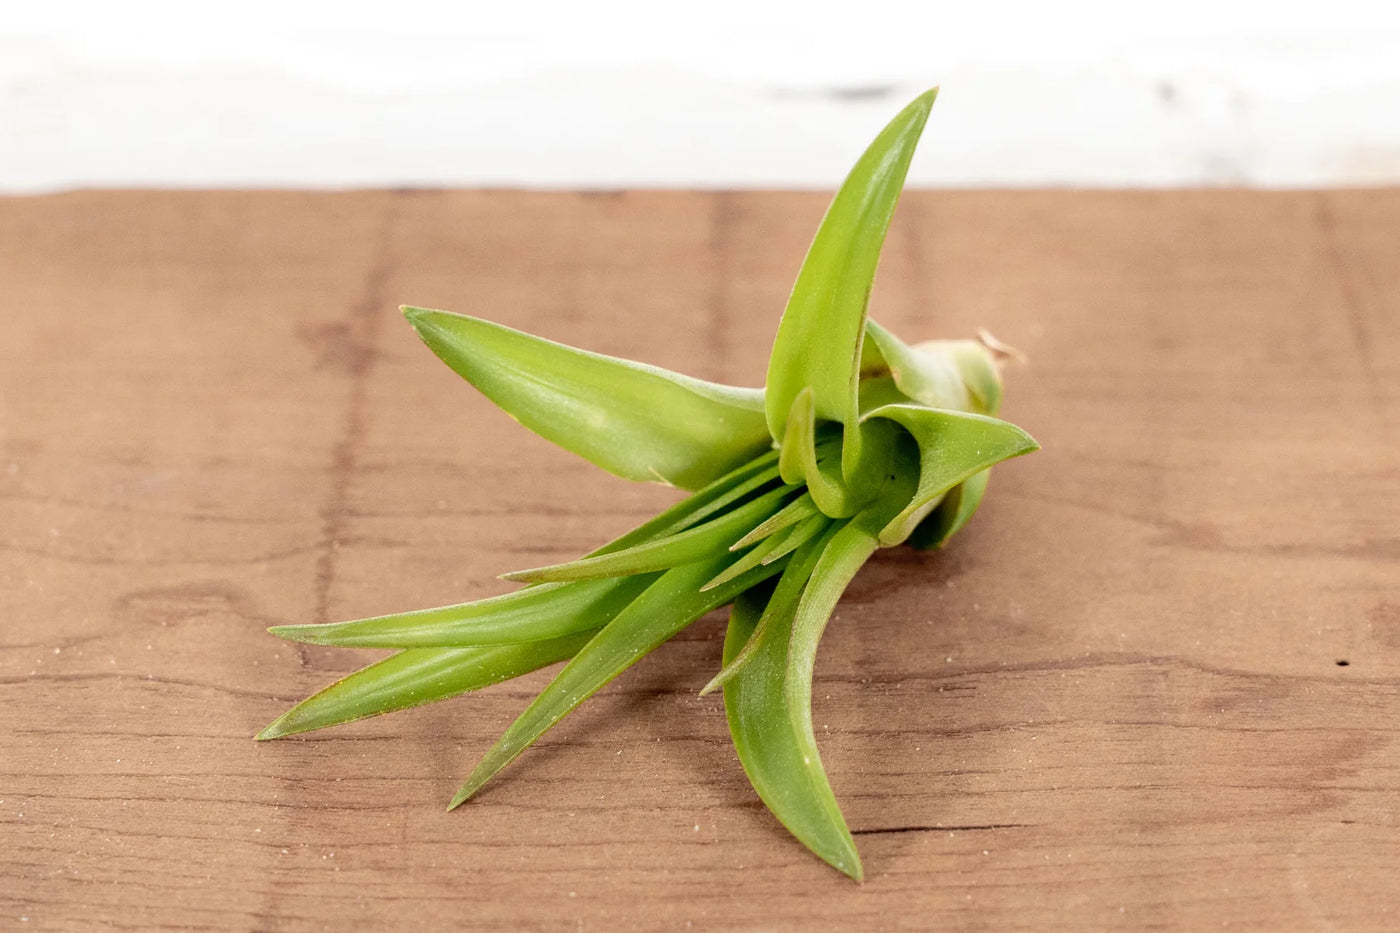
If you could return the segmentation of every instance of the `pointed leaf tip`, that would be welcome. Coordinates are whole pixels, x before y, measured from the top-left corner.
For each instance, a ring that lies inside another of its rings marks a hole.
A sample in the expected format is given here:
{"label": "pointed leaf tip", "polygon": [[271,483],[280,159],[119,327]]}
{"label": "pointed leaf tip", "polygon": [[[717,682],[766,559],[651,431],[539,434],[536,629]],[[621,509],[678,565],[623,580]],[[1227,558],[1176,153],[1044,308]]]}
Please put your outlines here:
{"label": "pointed leaf tip", "polygon": [[287,641],[315,644],[320,629],[328,627],[320,624],[290,624],[273,626],[267,628],[268,633]]}
{"label": "pointed leaf tip", "polygon": [[781,565],[755,568],[708,593],[698,593],[698,587],[722,570],[730,558],[727,552],[666,571],[624,610],[604,626],[555,676],[484,755],[454,797],[454,804],[467,799],[568,713],[654,648],[709,611],[727,603],[762,580],[783,570]]}
{"label": "pointed leaf tip", "polygon": [[800,269],[778,329],[767,370],[765,405],[766,424],[774,440],[783,441],[795,398],[809,387],[812,391],[816,419],[843,424],[842,474],[849,481],[860,462],[858,383],[868,303],[883,243],[914,153],[936,95],[936,88],[919,96],[896,115],[861,155],[831,202]]}
{"label": "pointed leaf tip", "polygon": [[280,738],[284,733],[278,728],[281,718],[279,718],[266,726],[254,736],[255,741],[266,741]]}
{"label": "pointed leaf tip", "polygon": [[[723,654],[725,669],[721,671],[727,717],[736,752],[751,783],[771,812],[803,845],[836,869],[858,881],[863,877],[858,852],[820,761],[810,715],[813,649],[833,605],[855,570],[874,549],[874,540],[853,522],[833,525],[828,534],[803,548],[769,596],[758,590],[743,593],[733,604]],[[747,652],[748,663],[739,668],[740,657]]]}
{"label": "pointed leaf tip", "polygon": [[866,413],[868,419],[886,419],[902,425],[917,443],[919,452],[918,486],[909,502],[880,532],[880,544],[891,547],[907,540],[916,528],[954,487],[1001,461],[1035,451],[1040,446],[1024,430],[1013,424],[989,416],[903,404],[889,404]]}
{"label": "pointed leaf tip", "polygon": [[354,721],[382,713],[426,704],[506,680],[572,657],[598,630],[591,630],[535,642],[484,646],[406,649],[340,679],[282,714],[257,735],[261,739],[272,739]]}

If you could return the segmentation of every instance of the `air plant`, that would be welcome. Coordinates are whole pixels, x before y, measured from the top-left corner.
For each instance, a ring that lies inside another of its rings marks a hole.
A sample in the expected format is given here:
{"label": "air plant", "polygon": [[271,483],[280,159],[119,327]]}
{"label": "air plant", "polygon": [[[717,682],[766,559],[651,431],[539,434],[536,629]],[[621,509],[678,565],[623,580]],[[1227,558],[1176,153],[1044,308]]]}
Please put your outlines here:
{"label": "air plant", "polygon": [[717,385],[642,364],[578,350],[471,317],[413,307],[403,311],[424,342],[455,371],[526,427],[616,475],[692,490],[687,499],[576,561],[505,574],[525,586],[512,593],[465,604],[335,624],[275,626],[271,631],[282,638],[312,644],[396,649],[396,654],[353,673],[291,708],[257,736],[276,738],[448,698],[567,660],[566,664],[487,752],[450,803],[459,806],[571,710],[649,652],[710,611],[731,604],[721,667],[702,692],[722,688],[730,731],[742,766],[765,805],[809,850],[854,879],[862,878],[861,862],[818,755],[811,719],[813,667],[819,638],[843,590],[874,551],[906,542],[921,548],[939,547],[969,520],[984,494],[990,466],[1038,447],[1023,430],[998,418],[1002,348],[989,339],[937,341],[910,347],[866,316],[879,253],[914,151],[937,90],[914,99],[874,140],[835,195],[805,259],[778,328],[763,390]]}

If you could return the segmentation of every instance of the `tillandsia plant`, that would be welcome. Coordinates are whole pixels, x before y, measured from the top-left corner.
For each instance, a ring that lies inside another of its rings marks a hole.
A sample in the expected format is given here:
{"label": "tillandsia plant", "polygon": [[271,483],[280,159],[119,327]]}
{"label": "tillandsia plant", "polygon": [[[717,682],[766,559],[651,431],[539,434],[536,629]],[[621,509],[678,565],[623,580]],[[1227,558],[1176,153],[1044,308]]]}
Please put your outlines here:
{"label": "tillandsia plant", "polygon": [[335,624],[278,626],[274,635],[309,644],[397,649],[396,653],[333,684],[284,713],[257,736],[271,739],[444,699],[566,660],[566,664],[483,757],[450,803],[456,808],[571,710],[649,652],[713,609],[732,603],[720,670],[702,692],[721,688],[734,746],[752,784],[771,812],[816,855],[858,881],[863,867],[818,755],[811,718],[811,691],[817,643],[840,595],[865,561],[881,546],[939,547],[968,521],[984,495],[990,466],[1038,446],[1023,430],[998,418],[1002,349],[989,339],[937,341],[911,347],[867,318],[867,304],[882,243],[936,91],[914,99],[875,139],[836,194],[805,259],[778,329],[763,390],[717,385],[649,366],[577,350],[472,317],[416,308],[403,310],[423,341],[454,370],[526,427],[616,475],[691,489],[690,497],[579,560],[504,575],[527,585],[512,593],[461,605]]}

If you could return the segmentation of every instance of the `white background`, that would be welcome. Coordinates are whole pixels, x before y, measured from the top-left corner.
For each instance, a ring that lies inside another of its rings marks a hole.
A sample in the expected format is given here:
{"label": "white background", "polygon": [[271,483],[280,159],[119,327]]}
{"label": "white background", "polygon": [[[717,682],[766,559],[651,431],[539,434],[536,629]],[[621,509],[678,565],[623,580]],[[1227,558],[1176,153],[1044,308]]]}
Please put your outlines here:
{"label": "white background", "polygon": [[1172,2],[846,2],[839,4],[609,2],[443,3],[100,2],[86,1],[8,8],[0,20],[0,192],[29,192],[88,186],[289,186],[318,188],[375,185],[833,187],[873,133],[909,98],[935,83],[943,88],[910,181],[923,186],[1316,186],[1400,184],[1400,5],[1338,0],[1294,8],[1284,3]]}

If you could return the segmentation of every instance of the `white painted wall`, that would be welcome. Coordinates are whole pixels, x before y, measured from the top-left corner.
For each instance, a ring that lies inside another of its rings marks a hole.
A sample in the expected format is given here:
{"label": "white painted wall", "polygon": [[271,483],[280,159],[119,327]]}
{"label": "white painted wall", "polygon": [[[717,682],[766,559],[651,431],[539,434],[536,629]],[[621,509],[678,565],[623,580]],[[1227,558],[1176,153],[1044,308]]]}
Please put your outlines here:
{"label": "white painted wall", "polygon": [[841,4],[608,0],[517,4],[396,0],[390,16],[380,4],[251,0],[235,3],[53,1],[0,15],[0,191],[25,192],[84,186],[229,186],[494,185],[544,187],[690,186],[832,187],[879,126],[916,92],[936,83],[943,89],[910,180],[925,186],[1314,186],[1400,184],[1400,4],[1342,0],[1306,5],[1186,0],[1161,5],[1085,0],[945,3],[848,0]]}

